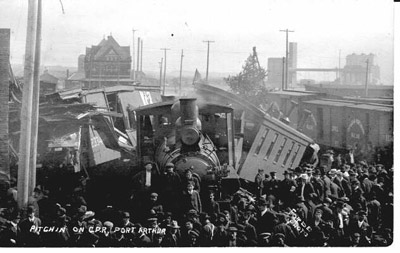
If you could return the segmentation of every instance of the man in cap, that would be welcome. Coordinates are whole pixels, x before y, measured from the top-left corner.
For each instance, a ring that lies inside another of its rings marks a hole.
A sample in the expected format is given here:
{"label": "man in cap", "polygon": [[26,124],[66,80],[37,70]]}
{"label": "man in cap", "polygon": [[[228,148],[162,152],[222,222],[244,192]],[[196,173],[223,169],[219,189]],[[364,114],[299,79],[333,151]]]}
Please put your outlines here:
{"label": "man in cap", "polygon": [[165,171],[161,178],[162,185],[160,193],[162,193],[161,199],[162,197],[163,201],[163,207],[167,210],[173,212],[171,213],[176,213],[178,208],[178,196],[180,195],[181,187],[181,179],[179,175],[174,171],[174,167],[175,167],[173,163],[167,163],[165,166]]}
{"label": "man in cap", "polygon": [[146,215],[150,215],[152,209],[157,216],[161,213],[163,213],[163,207],[161,203],[159,203],[158,198],[158,194],[154,192],[153,191],[150,195],[149,199],[146,204],[145,207],[145,213]]}
{"label": "man in cap", "polygon": [[280,247],[287,247],[287,245],[285,243],[286,238],[284,234],[280,233],[278,233],[274,235],[273,240],[273,246]]}
{"label": "man in cap", "polygon": [[239,218],[238,222],[242,227],[243,225],[243,230],[245,231],[245,235],[247,239],[248,243],[247,242],[248,246],[256,246],[257,244],[257,235],[256,228],[249,222],[251,214],[251,211],[245,211],[239,213]]}
{"label": "man in cap", "polygon": [[291,226],[288,225],[289,217],[284,213],[278,213],[277,216],[277,223],[274,227],[273,229],[273,233],[276,234],[280,233],[284,234],[287,241],[288,241],[289,245],[293,245],[294,242],[296,238],[296,236]]}
{"label": "man in cap", "polygon": [[367,213],[363,210],[359,211],[358,211],[356,216],[352,220],[349,225],[349,230],[353,233],[359,233],[360,235],[360,246],[366,246],[370,245],[372,236],[372,229],[368,223],[367,222]]}
{"label": "man in cap", "polygon": [[270,174],[271,178],[268,182],[264,187],[264,192],[266,195],[267,196],[272,195],[275,197],[279,196],[278,195],[280,181],[277,180],[276,173],[275,171],[271,171]]}
{"label": "man in cap", "polygon": [[204,205],[203,206],[203,211],[207,213],[211,216],[215,218],[216,215],[220,212],[220,208],[219,204],[215,199],[215,193],[212,191],[210,191],[208,195],[208,197],[205,201]]}
{"label": "man in cap", "polygon": [[192,182],[189,182],[187,185],[187,189],[184,193],[182,197],[182,202],[183,213],[185,213],[192,209],[196,210],[198,213],[202,212],[202,205],[199,193],[198,192],[194,190],[194,186]]}
{"label": "man in cap", "polygon": [[192,166],[185,170],[185,176],[182,180],[182,190],[185,190],[186,187],[188,182],[193,182],[194,186],[194,190],[195,190],[200,193],[200,182],[199,178],[193,175],[193,171],[194,167]]}
{"label": "man in cap", "polygon": [[269,246],[270,246],[271,236],[272,238],[272,233],[266,232],[259,234],[259,238],[258,242],[259,240],[258,246],[264,247]]}

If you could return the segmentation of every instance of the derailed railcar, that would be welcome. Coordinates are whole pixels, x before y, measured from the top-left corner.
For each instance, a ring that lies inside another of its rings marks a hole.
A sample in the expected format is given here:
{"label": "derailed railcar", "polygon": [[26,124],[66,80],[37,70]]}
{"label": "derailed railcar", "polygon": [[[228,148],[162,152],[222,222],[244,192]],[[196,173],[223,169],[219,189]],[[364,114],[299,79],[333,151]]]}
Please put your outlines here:
{"label": "derailed railcar", "polygon": [[[393,147],[393,106],[384,104],[367,103],[339,100],[317,99],[304,102],[304,106],[310,113],[305,122],[305,127],[302,129],[304,133],[313,138],[319,143],[327,147],[332,147],[339,150],[343,150],[352,148],[359,159],[375,160],[373,156],[383,151],[388,154],[392,153]],[[387,166],[391,166],[391,161],[387,161]]]}
{"label": "derailed railcar", "polygon": [[[217,102],[224,104],[228,104],[234,108],[235,138],[235,156],[236,160],[235,167],[240,178],[250,181],[254,181],[258,169],[263,169],[267,173],[272,171],[276,171],[278,177],[282,178],[284,170],[296,167],[303,161],[309,161],[311,157],[306,157],[306,153],[310,156],[306,150],[310,145],[314,143],[312,139],[303,134],[248,102],[231,93],[206,84],[196,84],[194,93],[198,96],[200,101]],[[313,149],[309,148],[312,154]]]}

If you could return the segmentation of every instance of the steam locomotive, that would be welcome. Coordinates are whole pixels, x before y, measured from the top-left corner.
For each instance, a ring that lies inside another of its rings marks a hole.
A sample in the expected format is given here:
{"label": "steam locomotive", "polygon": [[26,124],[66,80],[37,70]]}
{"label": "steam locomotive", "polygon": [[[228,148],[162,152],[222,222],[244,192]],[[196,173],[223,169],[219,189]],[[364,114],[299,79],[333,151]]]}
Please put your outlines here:
{"label": "steam locomotive", "polygon": [[214,183],[223,178],[230,178],[239,179],[234,170],[235,159],[234,152],[234,145],[233,108],[224,105],[205,103],[197,103],[196,98],[182,98],[176,101],[171,100],[141,107],[135,110],[137,123],[137,149],[138,159],[142,162],[146,160],[151,160],[156,162],[163,173],[166,163],[173,163],[178,174],[183,175],[187,169],[191,169],[203,181],[209,183]]}

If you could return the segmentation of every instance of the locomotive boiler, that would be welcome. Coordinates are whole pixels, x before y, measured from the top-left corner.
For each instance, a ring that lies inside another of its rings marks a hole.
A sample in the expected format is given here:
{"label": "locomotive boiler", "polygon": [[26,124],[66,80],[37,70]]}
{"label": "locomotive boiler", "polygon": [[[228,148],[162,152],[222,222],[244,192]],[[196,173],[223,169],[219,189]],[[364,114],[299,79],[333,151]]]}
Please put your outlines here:
{"label": "locomotive boiler", "polygon": [[182,176],[186,170],[190,169],[204,181],[214,181],[231,176],[235,177],[234,168],[235,161],[234,152],[233,109],[228,106],[216,104],[202,103],[197,103],[196,98],[182,98],[176,101],[170,101],[154,104],[139,108],[135,111],[137,120],[138,157],[141,161],[148,160],[155,161],[163,171],[166,164],[172,162],[175,166],[176,171]]}

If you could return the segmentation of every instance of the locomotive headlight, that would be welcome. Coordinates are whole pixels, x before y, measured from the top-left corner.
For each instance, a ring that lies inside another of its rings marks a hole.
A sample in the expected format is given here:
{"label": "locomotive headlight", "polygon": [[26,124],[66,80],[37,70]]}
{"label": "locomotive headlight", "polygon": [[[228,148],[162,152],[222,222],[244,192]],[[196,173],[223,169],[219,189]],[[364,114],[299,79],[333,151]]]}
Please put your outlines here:
{"label": "locomotive headlight", "polygon": [[187,145],[191,145],[195,144],[198,140],[200,136],[200,132],[195,127],[187,126],[181,130],[181,136],[182,142],[186,144]]}

